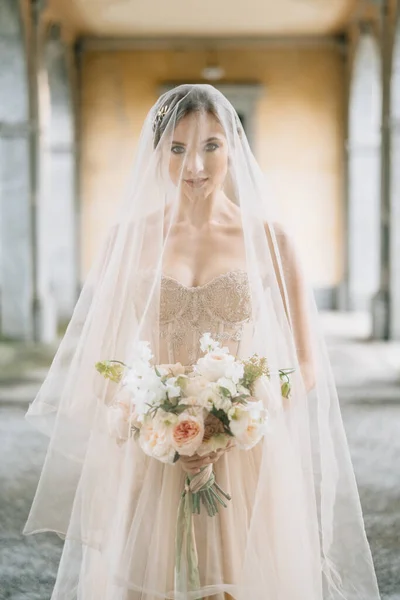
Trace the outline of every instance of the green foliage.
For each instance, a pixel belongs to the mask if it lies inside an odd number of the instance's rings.
[[[111,361],[107,361],[97,362],[95,365],[96,370],[105,378],[117,383],[121,381],[126,365],[119,361],[109,360]]]
[[[249,389],[252,394],[253,392],[252,387],[257,379],[263,375],[269,377],[270,374],[267,359],[264,357],[260,357],[256,354],[252,356],[252,357],[245,361],[243,361],[244,371],[243,377],[240,382],[243,386]]]
[[[229,419],[227,415],[223,410],[213,407],[210,412],[217,418],[221,421],[224,427],[225,433],[226,433],[231,436],[233,436],[229,426]]]

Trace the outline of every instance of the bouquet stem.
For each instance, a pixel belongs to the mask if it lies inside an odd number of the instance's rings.
[[[227,493],[216,483],[212,465],[208,465],[197,474],[192,476],[188,475],[185,480],[185,487],[182,493],[178,511],[175,546],[176,553],[175,570],[175,588],[177,592],[195,591],[200,588],[200,582],[197,550],[194,529],[193,514],[200,514],[200,501],[205,505],[208,516],[215,516],[219,511],[219,505],[227,507],[225,500],[230,500],[231,496]]]

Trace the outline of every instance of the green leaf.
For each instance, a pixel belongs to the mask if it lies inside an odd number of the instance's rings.
[[[219,386],[219,389],[224,397],[227,398],[231,398],[231,392],[226,388],[222,386]]]

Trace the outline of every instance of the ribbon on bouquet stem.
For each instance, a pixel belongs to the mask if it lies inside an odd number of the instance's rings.
[[[203,502],[209,516],[215,516],[218,512],[218,504],[227,507],[224,499],[231,500],[230,495],[223,491],[216,482],[212,465],[207,465],[196,475],[187,475],[185,481],[185,487],[182,493],[178,510],[176,530],[175,547],[175,591],[179,593],[198,590],[200,586],[200,579],[198,565],[198,556],[194,529],[193,514],[200,514],[200,503]]]

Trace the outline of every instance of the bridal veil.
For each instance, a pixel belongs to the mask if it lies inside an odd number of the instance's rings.
[[[132,175],[119,209],[84,285],[67,330],[40,391],[28,410],[27,418],[50,439],[46,459],[24,534],[51,530],[66,540],[53,595],[53,599],[140,600],[162,599],[193,600],[204,597],[262,600],[377,600],[379,596],[371,555],[366,537],[357,488],[343,426],[337,394],[312,295],[304,280],[296,249],[284,227],[274,220],[274,201],[265,188],[264,177],[252,153],[236,111],[222,94],[210,85],[183,85],[161,96],[144,122]],[[129,364],[136,340],[149,340],[157,362],[167,362],[160,341],[160,294],[163,260],[177,216],[179,195],[182,183],[179,170],[170,178],[174,129],[189,104],[204,106],[193,122],[192,138],[201,139],[204,113],[212,114],[222,127],[228,150],[228,167],[223,190],[239,210],[244,243],[244,258],[251,299],[251,324],[239,349],[242,358],[256,354],[267,357],[276,401],[269,407],[272,430],[252,452],[235,450],[217,463],[220,482],[232,495],[230,506],[215,517],[202,516],[197,532],[201,570],[201,587],[180,592],[174,589],[173,572],[175,519],[183,482],[181,465],[165,465],[146,456],[132,438],[119,445],[107,432],[107,409],[123,391],[118,383],[103,379],[93,366],[98,360],[117,359]],[[293,367],[291,400],[281,401],[278,369]]]

